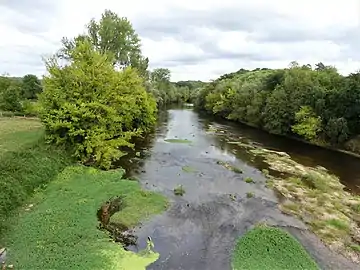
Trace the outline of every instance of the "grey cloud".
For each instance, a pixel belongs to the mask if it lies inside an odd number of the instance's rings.
[[[55,19],[54,15],[57,11],[57,5],[55,1],[43,0],[35,0],[31,1],[25,0],[7,0],[7,1],[0,3],[0,11],[6,15],[6,10],[9,15],[6,18],[6,23],[10,24],[19,31],[25,34],[30,34],[35,35],[40,34],[49,30],[51,26]]]
[[[274,10],[267,10],[263,8],[247,6],[248,7],[225,7],[210,11],[176,10],[169,11],[165,16],[154,16],[150,15],[136,19],[133,22],[136,29],[142,37],[159,40],[164,37],[171,37],[184,42],[193,44],[201,48],[205,53],[203,58],[198,57],[195,59],[179,59],[179,64],[198,62],[204,61],[208,59],[241,59],[245,61],[264,61],[281,60],[278,55],[265,55],[246,53],[241,52],[237,53],[227,52],[219,48],[216,44],[216,37],[209,37],[196,30],[203,27],[219,31],[237,31],[247,33],[251,41],[261,44],[274,43],[280,44],[289,43],[299,43],[307,41],[328,41],[336,43],[342,47],[340,58],[345,59],[350,57],[354,60],[360,60],[360,56],[355,52],[360,45],[360,31],[357,27],[352,28],[344,26],[337,26],[330,28],[319,29],[315,27],[305,26],[293,18],[279,13]],[[298,57],[302,58],[302,55],[294,55],[294,60]],[[335,57],[329,55],[329,61]]]

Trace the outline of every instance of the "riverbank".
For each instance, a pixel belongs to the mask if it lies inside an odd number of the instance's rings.
[[[131,227],[153,215],[164,211],[167,206],[167,200],[162,196],[153,192],[143,191],[137,182],[123,179],[123,170],[101,171],[89,167],[75,166],[73,161],[64,151],[50,147],[44,144],[42,127],[39,121],[24,119],[1,119],[0,145],[2,150],[0,157],[0,176],[2,189],[0,191],[0,249],[6,246],[6,263],[18,269],[118,269],[122,267],[126,269],[145,269],[146,265],[157,259],[158,255],[150,250],[146,250],[139,255],[125,250],[120,243],[115,243],[119,234],[129,235]],[[110,234],[106,229],[99,230],[98,210],[105,202],[114,198],[121,198],[121,211],[112,216],[108,215],[108,224],[116,228],[116,233]]]
[[[249,152],[255,155],[256,158],[260,158],[269,165],[269,170],[264,170],[263,173],[268,179],[266,185],[276,191],[280,200],[279,209],[284,213],[298,217],[306,224],[310,227],[313,232],[331,249],[336,252],[342,254],[356,263],[360,263],[360,197],[352,194],[344,190],[344,185],[341,184],[339,178],[329,173],[325,168],[321,167],[312,168],[300,164],[293,160],[287,153],[270,150],[239,142],[238,144]],[[270,169],[273,175],[268,174]],[[235,145],[236,142],[229,142]]]

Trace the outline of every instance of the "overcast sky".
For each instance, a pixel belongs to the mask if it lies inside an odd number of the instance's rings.
[[[42,58],[54,53],[59,47],[62,36],[72,37],[84,31],[84,26],[93,17],[98,18],[106,8],[130,19],[142,40],[143,54],[150,58],[150,68],[164,67],[172,70],[172,80],[198,79],[203,80],[214,79],[223,73],[232,72],[242,68],[252,69],[258,67],[266,67],[270,68],[285,67],[294,59],[301,64],[309,63],[314,64],[321,61],[328,65],[334,65],[344,74],[360,69],[360,0],[208,0],[204,1],[186,0],[177,1],[163,0],[96,0],[0,0],[0,73],[6,72],[14,76],[22,76],[29,73],[43,75],[45,70]]]

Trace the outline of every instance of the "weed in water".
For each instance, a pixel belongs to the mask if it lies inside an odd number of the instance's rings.
[[[318,268],[316,264],[304,249],[299,242],[286,232],[280,229],[263,226],[258,226],[246,233],[243,237],[239,239],[235,247],[232,257],[232,269],[236,270],[245,269],[251,270],[264,269],[305,269],[309,270]]]
[[[182,169],[184,172],[191,173],[196,172],[196,169],[190,166],[183,166]]]
[[[237,173],[242,173],[244,172],[240,169],[226,162],[222,161],[220,161],[220,160],[216,162],[217,164],[222,166],[229,170],[234,172]]]
[[[187,144],[191,144],[191,141],[187,139],[165,139],[166,142],[173,143],[178,143]]]
[[[249,177],[247,177],[247,179],[246,177],[244,181],[247,183],[255,183],[253,179]]]
[[[183,196],[185,194],[185,190],[182,185],[178,185],[175,189],[174,187],[174,194],[177,196]]]
[[[255,196],[254,192],[247,192],[246,195],[247,198],[251,198]]]

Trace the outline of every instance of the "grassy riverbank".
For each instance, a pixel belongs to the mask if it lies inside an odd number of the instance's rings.
[[[19,216],[13,219],[15,224],[7,238],[7,242],[10,254],[9,263],[15,264],[18,269],[145,269],[146,265],[157,259],[157,255],[152,253],[147,256],[141,256],[124,250],[120,245],[110,241],[107,234],[97,229],[98,222],[96,213],[102,203],[112,197],[117,196],[124,196],[126,205],[130,206],[133,210],[121,212],[123,220],[130,224],[137,224],[143,216],[147,216],[160,212],[166,208],[166,200],[161,196],[153,193],[142,191],[138,183],[133,181],[122,180],[122,171],[102,171],[81,166],[67,167],[44,191],[40,192],[29,202],[33,205],[30,209],[22,211]],[[140,199],[141,203],[136,203],[136,207],[131,205]]]
[[[243,237],[239,239],[235,247],[232,258],[232,268],[235,270],[246,269],[250,270],[265,269],[270,269],[274,270],[281,269],[305,269],[309,270],[318,268],[316,264],[303,248],[299,242],[286,232],[279,229],[263,226],[259,226],[246,233]]]
[[[149,216],[163,211],[167,206],[166,198],[152,192],[142,191],[138,182],[122,179],[123,172],[119,170],[113,171],[102,171],[82,166],[75,166],[73,161],[64,151],[47,146],[44,142],[42,125],[37,120],[17,119],[0,119],[0,143],[2,151],[0,158],[0,231],[0,246],[7,246],[7,263],[12,264],[18,269],[143,269],[146,265],[157,259],[158,255],[152,252],[146,252],[141,255],[126,251],[119,245],[110,240],[108,234],[98,229],[97,211],[104,202],[116,196],[124,197],[124,209],[112,217],[112,222],[119,222],[127,226],[134,226]]]
[[[34,192],[38,188],[45,185],[67,166],[72,162],[68,157],[65,152],[45,145],[43,141],[43,130],[40,122],[36,120],[0,118],[0,187],[0,235],[1,236],[10,224],[7,220],[7,217],[12,214],[15,209],[23,204]],[[0,246],[2,241],[0,237],[0,242]]]

